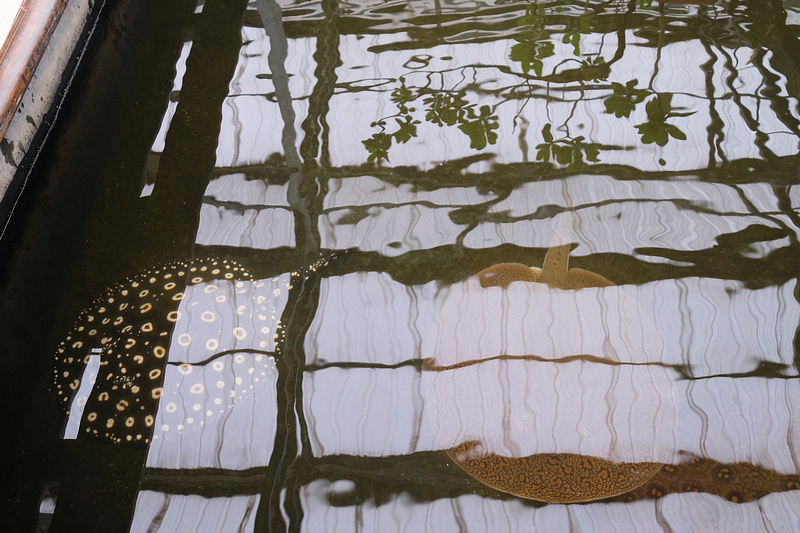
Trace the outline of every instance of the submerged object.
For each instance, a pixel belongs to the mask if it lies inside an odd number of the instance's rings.
[[[426,360],[424,369],[433,371],[426,383],[427,397],[432,407],[430,416],[439,446],[469,475],[495,489],[529,499],[553,503],[583,502],[613,497],[635,489],[650,480],[673,455],[675,410],[671,397],[674,370],[660,362],[664,345],[654,326],[643,318],[636,301],[601,275],[585,270],[568,268],[570,246],[561,227],[549,249],[541,269],[505,262],[488,268],[451,289],[442,307],[433,339],[433,357]]]
[[[149,443],[159,401],[164,393],[163,385],[169,350],[176,325],[183,317],[179,308],[187,293],[203,284],[217,292],[216,281],[229,285],[249,281],[253,278],[240,264],[211,258],[174,262],[140,273],[110,287],[79,315],[73,328],[56,350],[54,375],[56,391],[69,415],[80,415],[80,432],[117,442]],[[195,314],[215,330],[214,336],[226,335],[233,338],[242,338],[248,332],[234,324],[227,324],[225,332],[216,333],[218,319],[212,310],[197,310]],[[219,341],[213,339],[205,342],[210,352],[224,350]],[[192,364],[177,365],[184,375],[191,372]],[[182,336],[176,339],[179,345],[185,345],[192,339]],[[220,293],[216,301],[222,304],[228,297]]]

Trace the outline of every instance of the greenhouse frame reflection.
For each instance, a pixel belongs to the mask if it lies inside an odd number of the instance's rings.
[[[800,264],[799,49],[795,42],[800,15],[778,1],[717,3],[517,1],[467,3],[449,0],[343,2],[339,0],[228,2],[208,0],[197,7],[173,53],[175,72],[159,106],[163,113],[136,138],[136,158],[150,151],[135,173],[144,182],[97,204],[90,251],[77,279],[101,273],[111,280],[187,257],[218,257],[241,264],[248,272],[246,301],[217,310],[224,334],[208,347],[212,282],[197,285],[197,314],[177,308],[187,320],[167,330],[171,364],[160,368],[173,396],[154,405],[154,437],[146,448],[106,442],[83,432],[57,444],[78,459],[66,469],[31,468],[41,486],[63,477],[52,527],[94,518],[83,506],[117,478],[113,521],[133,529],[196,529],[198,517],[214,517],[216,530],[281,531],[386,530],[575,529],[745,527],[755,531],[799,521],[800,461],[798,446],[800,300],[796,264]],[[443,374],[425,366],[443,324],[453,324],[452,345],[498,342],[473,366],[475,386],[454,388],[467,405],[506,415],[515,404],[529,408],[543,425],[524,428],[548,443],[522,454],[576,454],[622,463],[659,463],[652,477],[590,503],[548,505],[495,490],[464,473],[444,449],[470,449],[473,441],[443,442],[426,381]],[[542,265],[559,245],[573,266],[615,285],[577,290],[570,301],[514,281],[500,305],[455,306],[479,273],[497,264]],[[555,343],[602,342],[625,328],[611,325],[595,338],[587,331],[610,316],[639,331],[609,341],[617,356]],[[218,386],[238,398],[219,413],[195,398]],[[539,388],[514,387],[515,399],[477,368],[493,365],[498,374]],[[106,167],[121,172],[133,163],[108,150]],[[555,248],[551,240],[568,219],[572,234]],[[623,404],[645,423],[613,418]],[[603,411],[587,425],[582,414],[594,408]],[[641,447],[625,446],[625,437],[641,437]],[[511,456],[492,449],[480,459]],[[578,307],[597,319],[583,323]]]
[[[540,265],[558,219],[567,209],[557,192],[566,181],[575,193],[575,262],[626,285],[652,316],[674,316],[660,325],[672,357],[666,362],[687,387],[678,392],[710,414],[719,405],[699,392],[713,376],[747,378],[769,367],[770,397],[795,394],[796,370],[791,340],[799,322],[767,301],[794,302],[788,259],[797,255],[793,190],[777,176],[795,164],[792,147],[781,143],[781,134],[797,140],[796,119],[784,113],[761,115],[755,128],[784,133],[756,136],[751,151],[736,152],[736,164],[780,184],[768,192],[757,183],[728,184],[728,146],[740,144],[754,125],[734,80],[724,38],[697,66],[699,88],[663,89],[688,80],[674,76],[664,83],[665,70],[682,68],[684,32],[685,8],[621,6],[627,24],[607,33],[608,21],[620,19],[612,5],[575,19],[568,6],[516,3],[499,6],[476,32],[455,24],[421,32],[414,18],[446,10],[445,6],[397,3],[398,11],[381,10],[373,26],[388,29],[389,36],[367,33],[364,45],[348,31],[353,21],[378,15],[374,8],[323,2],[284,12],[288,51],[283,69],[295,75],[276,80],[274,94],[265,84],[263,63],[251,59],[260,45],[258,29],[245,29],[248,40],[234,91],[227,100],[230,122],[223,121],[218,166],[202,209],[198,242],[210,248],[235,246],[276,251],[295,246],[300,255],[320,250],[359,249],[334,269],[307,281],[297,304],[306,314],[286,321],[286,338],[302,343],[282,357],[287,404],[279,403],[279,420],[293,420],[277,438],[273,460],[264,475],[285,495],[261,499],[259,516],[276,529],[315,523],[317,510],[328,506],[314,498],[321,479],[354,481],[328,495],[337,505],[358,506],[366,499],[382,502],[405,490],[417,500],[434,502],[443,495],[482,491],[441,463],[418,398],[408,412],[399,391],[420,390],[417,352],[446,289],[435,282],[453,283],[500,260]],[[685,435],[700,435],[688,454],[678,455],[649,483],[619,499],[641,500],[702,489],[737,502],[754,501],[768,492],[790,490],[798,481],[791,459],[765,467],[739,461],[740,455],[708,456],[704,443],[712,432],[702,415]],[[751,341],[745,341],[729,365],[702,355],[710,350],[686,321],[689,316],[732,317],[740,339],[772,312],[781,318],[765,326],[776,333],[777,345],[754,362]],[[270,112],[270,99],[287,110],[290,95],[294,110],[308,101],[299,152],[302,164],[291,158],[292,114]],[[307,27],[319,32],[313,75],[293,58],[292,48],[313,45],[302,32]],[[351,108],[395,108],[370,120],[378,132],[359,135],[368,155],[353,149],[353,132],[369,131]],[[787,109],[794,100],[768,75],[772,88],[748,98],[765,98],[773,110]],[[654,66],[645,86],[632,77],[613,79],[614,72],[650,62]],[[282,124],[283,140],[247,134],[249,125]],[[384,470],[398,454],[405,458],[389,484],[374,481],[374,469]],[[422,471],[432,470],[451,480],[432,494]],[[609,60],[603,57],[597,35],[617,35]],[[468,66],[436,70],[437,61],[462,61],[469,56]],[[487,57],[508,59],[519,68],[480,62],[483,50]],[[553,121],[533,120],[538,100]],[[412,326],[408,333],[395,324],[398,309]],[[378,68],[361,59],[367,53],[382,57]],[[698,137],[700,115],[708,120],[705,139]],[[282,189],[285,201],[258,201]],[[268,101],[255,102],[247,94],[266,91]],[[724,327],[712,341],[727,349]],[[417,485],[399,481],[412,472],[419,472]],[[729,92],[719,94],[712,82],[720,78]],[[268,217],[281,213],[279,233]],[[246,115],[263,117],[259,122],[236,121]],[[683,148],[707,144],[707,154]],[[768,307],[748,311],[754,298]],[[270,177],[290,170],[288,182]],[[779,208],[762,208],[773,195]],[[447,45],[445,55],[426,52]],[[252,222],[242,235],[241,217]],[[348,413],[359,413],[354,427]],[[759,343],[769,336],[753,332]],[[761,75],[772,68],[760,62]]]

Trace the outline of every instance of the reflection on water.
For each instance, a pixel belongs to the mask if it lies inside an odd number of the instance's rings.
[[[453,461],[478,480],[505,492],[550,503],[568,503],[597,500],[624,494],[648,482],[672,456],[675,416],[668,371],[660,365],[663,343],[654,327],[642,316],[637,304],[602,276],[586,270],[569,268],[570,229],[560,227],[540,269],[509,262],[488,267],[449,294],[437,322],[432,357],[426,360],[426,369],[439,373],[427,385],[427,398],[437,443],[445,449]]]
[[[800,382],[798,277],[800,86],[797,35],[800,9],[777,2],[639,2],[259,1],[251,4],[206,0],[189,24],[192,38],[174,48],[172,92],[160,119],[135,140],[151,147],[146,158],[103,153],[111,168],[135,167],[136,186],[98,210],[92,242],[114,257],[151,257],[150,270],[114,287],[84,312],[56,356],[56,388],[69,410],[65,435],[78,458],[105,458],[82,485],[68,474],[36,471],[37,494],[56,477],[61,485],[53,519],[54,531],[75,520],[76,508],[61,501],[119,468],[130,473],[132,499],[100,529],[239,531],[467,530],[772,530],[800,524]],[[234,270],[169,283],[188,257],[222,257]],[[151,279],[163,294],[143,294]],[[110,317],[102,330],[89,324]]]

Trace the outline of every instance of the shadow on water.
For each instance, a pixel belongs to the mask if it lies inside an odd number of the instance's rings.
[[[492,529],[670,529],[753,525],[752,531],[797,522],[800,475],[796,413],[800,403],[800,297],[797,280],[800,147],[800,8],[788,2],[497,2],[209,1],[148,8],[123,2],[102,12],[103,26],[37,167],[9,260],[2,268],[2,395],[7,406],[4,514],[17,530],[82,531],[236,531]],[[488,274],[502,278],[496,286],[480,286]]]

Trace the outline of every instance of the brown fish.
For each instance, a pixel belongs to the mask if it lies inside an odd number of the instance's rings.
[[[441,372],[451,372],[451,377],[434,382],[433,398],[438,412],[440,428],[448,456],[463,470],[479,481],[495,489],[525,498],[552,503],[568,503],[592,501],[624,494],[644,484],[662,468],[662,463],[653,461],[628,462],[574,453],[540,453],[509,456],[505,453],[497,453],[479,440],[470,440],[454,446],[453,440],[471,435],[501,440],[509,451],[518,446],[508,432],[503,438],[496,431],[509,431],[507,424],[530,424],[533,420],[510,419],[500,426],[482,421],[482,417],[499,415],[499,409],[509,413],[510,407],[501,401],[518,391],[496,381],[503,372],[517,372],[499,369],[500,360],[507,356],[502,352],[485,351],[503,348],[479,333],[474,339],[467,339],[471,334],[461,328],[438,349],[443,351],[426,364],[426,369]],[[516,263],[496,264],[481,271],[476,276],[482,288],[500,287],[504,290],[514,290],[511,284],[515,282],[540,283],[559,291],[574,291],[594,287],[613,287],[613,283],[601,275],[587,270],[569,267],[571,216],[568,212],[565,217],[569,224],[561,223],[540,269]],[[451,313],[471,313],[499,314],[520,312],[504,308],[505,297],[481,299],[474,293],[478,307],[449,307]],[[554,357],[564,356],[579,365],[581,360],[606,368],[618,362],[588,355],[555,352]],[[484,398],[482,403],[463,404],[458,398],[465,398],[465,387],[487,387],[471,390],[473,394]],[[470,366],[477,370],[479,364],[481,371],[460,375]],[[542,365],[548,359],[529,354]],[[469,323],[478,327],[480,320],[473,317]],[[469,346],[475,339],[480,344],[471,350]],[[563,303],[575,302],[565,294]],[[531,301],[531,305],[547,305],[537,301]],[[456,295],[455,302],[462,301],[463,296]],[[450,343],[456,343],[460,348],[453,348]]]

